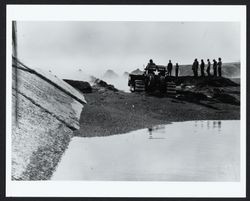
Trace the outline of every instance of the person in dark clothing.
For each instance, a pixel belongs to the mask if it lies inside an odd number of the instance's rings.
[[[198,75],[198,69],[199,63],[197,59],[195,59],[193,63],[192,68],[194,76],[195,77],[199,76]]]
[[[192,69],[194,77],[195,77],[196,73],[195,72],[195,68],[196,62],[195,59],[192,65]]]
[[[170,59],[167,67],[167,72],[168,70],[167,75],[170,76],[171,76],[173,66],[171,62],[171,61]]]
[[[210,71],[211,64],[209,59],[207,59],[208,64],[207,67],[206,71],[208,76],[211,76]]]
[[[178,77],[179,71],[179,67],[178,63],[176,63],[175,70],[175,75],[177,79]]]
[[[201,76],[204,77],[205,76],[204,72],[205,64],[202,58],[201,60],[200,68],[201,70]]]
[[[147,69],[151,66],[155,66],[155,64],[152,59],[150,59],[148,64],[147,65],[145,69]]]
[[[147,65],[145,69],[146,72],[143,73],[146,74],[144,73],[148,74],[149,73],[154,74],[154,68],[156,68],[156,66],[152,59],[150,59],[148,64]]]
[[[218,58],[218,65],[217,63],[218,67],[218,74],[220,78],[222,75],[221,66],[222,68],[222,63],[221,58]]]
[[[214,58],[213,63],[213,69],[214,75],[216,78],[217,74],[217,62]]]

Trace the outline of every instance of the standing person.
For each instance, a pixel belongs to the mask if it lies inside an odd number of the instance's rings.
[[[152,66],[155,66],[155,64],[152,59],[150,59],[148,64],[147,65],[145,69],[146,70]]]
[[[204,72],[205,64],[202,58],[201,60],[200,68],[201,70],[201,76],[204,77],[205,76]]]
[[[217,63],[218,67],[218,74],[220,78],[222,75],[221,66],[222,68],[222,63],[221,58],[218,58],[218,65]]]
[[[214,75],[216,78],[217,74],[217,62],[214,58],[213,61],[213,69]]]
[[[171,76],[173,66],[171,62],[171,61],[170,59],[167,67],[168,72],[167,73],[168,76]]]
[[[176,63],[175,70],[175,75],[177,79],[178,77],[179,71],[179,67],[178,63]]]
[[[192,65],[193,76],[195,77],[196,73],[195,75],[195,59]]]
[[[208,64],[207,67],[206,71],[208,76],[210,77],[211,76],[210,71],[211,64],[209,59],[207,59]]]
[[[192,68],[194,76],[195,77],[199,76],[198,75],[198,68],[199,64],[197,59],[195,59],[193,63]]]
[[[197,57],[195,60],[195,76],[198,77],[198,71],[199,63]]]

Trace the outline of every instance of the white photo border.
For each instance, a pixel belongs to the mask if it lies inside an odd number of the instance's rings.
[[[191,5],[93,5],[7,5],[6,24],[6,91],[6,196],[17,197],[245,197],[246,195],[246,75],[246,6],[239,6]],[[220,22],[241,22],[241,28],[241,112],[241,167],[240,182],[137,182],[87,181],[11,181],[11,134],[12,130],[11,123],[12,117],[11,106],[12,88],[11,84],[12,72],[11,64],[12,46],[12,30],[11,23],[13,20],[20,21],[171,21]]]

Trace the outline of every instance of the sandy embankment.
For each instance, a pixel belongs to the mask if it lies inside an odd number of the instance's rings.
[[[240,107],[239,103],[240,91],[240,86],[230,86],[232,83],[222,80],[222,82],[214,81],[210,87],[206,82],[204,86],[196,87],[201,83],[194,80],[189,80],[189,86],[195,86],[191,89],[185,87],[179,90],[178,94],[180,94],[179,98],[163,97],[150,96],[150,95],[143,93],[127,93],[120,91],[114,91],[98,86],[94,86],[92,93],[85,94],[85,97],[88,103],[84,108],[81,114],[80,123],[80,129],[74,132],[76,136],[92,137],[93,136],[104,136],[125,133],[134,130],[144,128],[148,128],[156,125],[169,123],[175,121],[204,120],[236,120],[240,119]],[[181,83],[187,84],[185,80]]]

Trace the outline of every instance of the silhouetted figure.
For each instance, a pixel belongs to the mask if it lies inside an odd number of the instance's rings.
[[[168,70],[167,75],[170,76],[171,76],[173,66],[171,62],[171,61],[170,59],[167,67],[167,72]]]
[[[216,78],[217,74],[217,62],[214,58],[213,63],[213,69],[214,75]]]
[[[195,77],[199,76],[198,75],[198,69],[199,63],[197,59],[195,59],[193,63],[192,68],[194,76]]]
[[[205,64],[202,58],[201,60],[200,68],[201,70],[201,76],[204,77],[205,76],[204,72]]]
[[[211,76],[210,72],[211,64],[209,59],[207,59],[207,63],[208,62],[206,71],[208,76]]]
[[[148,64],[147,65],[145,69],[147,69],[151,66],[155,66],[155,64],[152,59],[150,59]]]
[[[196,62],[195,59],[192,65],[192,69],[194,77],[195,77],[196,73],[195,75],[195,68]]]
[[[144,74],[153,74],[154,76],[154,73],[156,66],[152,59],[150,59],[149,62],[146,67],[145,70]]]
[[[220,78],[222,75],[222,71],[221,66],[222,68],[222,63],[221,58],[218,58],[218,65],[217,63],[218,67],[218,74]]]
[[[178,63],[176,63],[175,70],[175,75],[177,79],[178,77],[179,71],[179,67]]]

